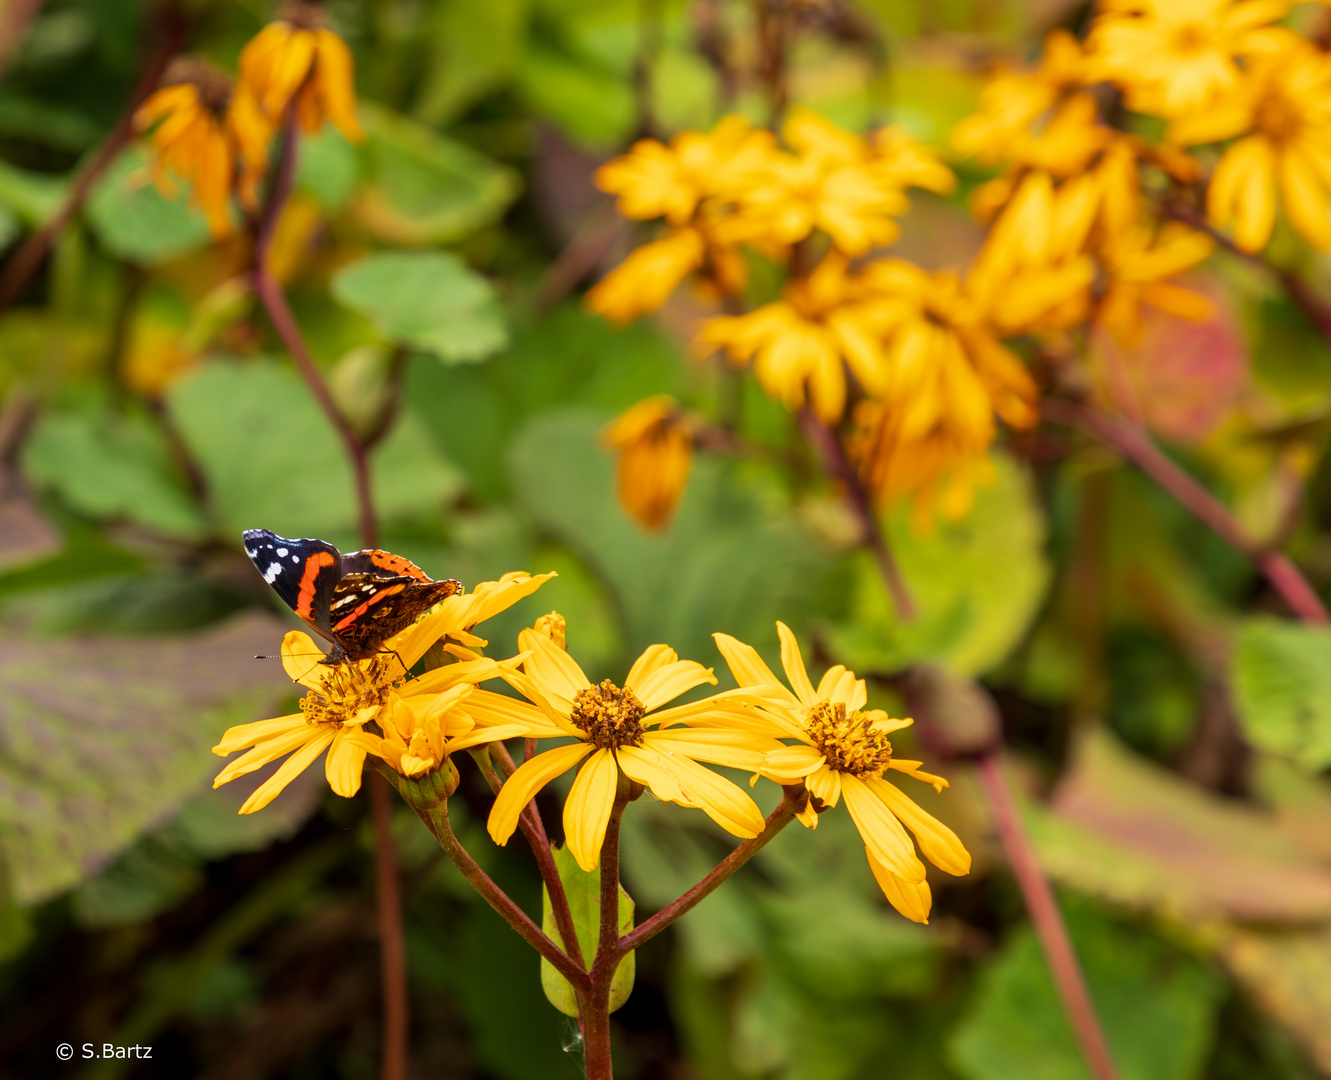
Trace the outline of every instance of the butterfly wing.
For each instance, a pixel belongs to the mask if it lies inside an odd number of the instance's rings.
[[[332,631],[337,642],[351,659],[363,659],[378,653],[384,641],[406,628],[422,614],[441,600],[462,591],[461,583],[452,580],[422,582],[407,574],[349,573],[337,584],[332,601]]]
[[[244,547],[251,560],[267,582],[284,602],[312,629],[329,641],[335,641],[330,610],[336,587],[343,576],[342,557],[334,546],[318,539],[286,539],[262,528],[243,532]]]
[[[344,574],[363,573],[386,577],[404,576],[421,583],[429,583],[433,580],[421,569],[404,557],[379,549],[365,549],[342,555],[342,566]]]

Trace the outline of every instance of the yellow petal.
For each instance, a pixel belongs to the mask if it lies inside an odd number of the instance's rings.
[[[519,647],[522,651],[531,653],[523,663],[524,669],[543,691],[571,702],[578,693],[591,685],[590,681],[569,653],[555,645],[550,639],[527,627],[519,633]]]
[[[651,731],[644,734],[643,745],[649,745],[664,755],[678,754],[700,761],[756,772],[763,766],[769,753],[781,746],[774,739],[739,730],[678,728],[668,731]]]
[[[318,732],[313,739],[286,760],[272,776],[253,792],[240,809],[239,814],[249,814],[261,809],[274,799],[293,779],[307,768],[332,741],[333,731]]]
[[[308,635],[300,631],[290,631],[284,637],[281,648],[282,665],[287,674],[294,682],[313,690],[321,690],[323,685],[323,677],[327,667],[320,662],[325,658],[325,654]]]
[[[648,712],[703,683],[716,684],[717,680],[712,671],[693,661],[679,661],[673,649],[663,645],[655,645],[648,648],[634,664],[625,681],[625,687],[636,695]]]
[[[931,906],[931,892],[927,881],[914,884],[906,882],[895,874],[866,847],[866,854],[871,870],[889,902],[899,913],[917,923],[927,924]]]
[[[713,637],[735,680],[740,687],[762,686],[767,687],[780,685],[779,681],[754,648],[729,635],[721,633],[714,633]],[[792,702],[798,702],[793,694],[786,693]]]
[[[588,743],[578,743],[549,750],[523,763],[504,783],[497,796],[488,819],[487,828],[491,837],[497,844],[504,845],[515,830],[521,813],[534,796],[549,782],[575,765],[593,749]]]
[[[597,868],[606,830],[615,799],[618,782],[619,767],[613,755],[608,750],[597,750],[580,770],[566,799],[563,818],[568,848],[583,871],[590,872]]]
[[[308,727],[303,714],[298,713],[281,717],[234,726],[226,730],[220,742],[212,748],[212,753],[224,757],[241,748],[248,747],[289,732],[306,731]]]
[[[790,685],[801,702],[807,707],[812,707],[818,701],[808,675],[794,634],[783,622],[776,623],[781,642],[782,663]]]
[[[972,858],[953,831],[923,810],[894,785],[880,778],[865,777],[862,781],[882,802],[913,833],[921,851],[929,861],[949,874],[959,876],[969,873]]]
[[[825,758],[816,748],[806,745],[783,747],[768,754],[761,770],[763,774],[781,784],[793,784],[825,765]],[[829,801],[821,796],[823,802]]]
[[[841,780],[842,774],[824,765],[805,777],[805,783],[808,791],[828,808],[835,807],[841,798],[842,786]]]
[[[841,785],[848,809],[865,843],[886,866],[909,883],[918,883],[926,879],[924,866],[916,855],[910,838],[901,824],[875,792],[860,778],[850,774],[841,774]]]
[[[940,793],[950,785],[946,779],[938,775],[926,772],[921,768],[922,762],[894,758],[888,763],[888,768],[894,770],[902,772],[924,782],[932,785],[936,791]]]
[[[326,777],[332,790],[338,795],[350,798],[360,790],[366,750],[358,742],[348,737],[354,729],[345,728],[336,732],[325,761]]]
[[[1286,213],[1294,227],[1316,248],[1323,249],[1331,246],[1331,223],[1328,219],[1328,201],[1326,188],[1321,184],[1315,165],[1295,146],[1287,147],[1279,163],[1279,174],[1281,193]]]
[[[213,788],[218,787],[240,776],[250,773],[300,747],[317,735],[317,730],[305,726],[281,736],[261,741],[250,751],[226,765],[213,780]]]
[[[618,751],[624,772],[632,779],[647,786],[659,799],[701,809],[719,825],[734,835],[746,838],[757,836],[765,826],[763,816],[749,796],[733,783],[683,755],[666,756],[645,742],[641,747],[623,747]]]

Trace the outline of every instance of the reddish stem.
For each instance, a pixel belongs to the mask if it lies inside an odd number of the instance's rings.
[[[9,307],[32,275],[44,261],[56,238],[81,208],[100,178],[134,136],[134,116],[141,104],[157,87],[170,61],[181,46],[187,25],[181,13],[169,7],[159,19],[159,43],[113,129],[76,176],[64,201],[52,218],[30,235],[0,273],[0,312]]]
[[[370,779],[367,786],[376,841],[375,854],[380,939],[384,1026],[381,1080],[406,1080],[409,1008],[398,871],[391,831],[391,816],[388,781]]]
[[[629,782],[621,775],[619,788],[607,827],[600,856],[599,930],[597,948],[590,974],[590,989],[579,998],[583,1039],[584,1063],[586,1080],[613,1080],[612,1049],[609,1016],[609,999],[614,974],[625,953],[620,946],[619,927],[619,841],[622,816],[629,794]]]
[[[1005,777],[994,753],[987,753],[977,759],[977,769],[999,836],[1051,972],[1056,988],[1094,1080],[1117,1080],[1116,1070],[1053,891],[1041,868],[1021,822]]]
[[[1251,536],[1229,510],[1159,449],[1144,428],[1091,408],[1050,399],[1041,407],[1047,417],[1088,431],[1135,465],[1213,532],[1251,560],[1298,618],[1311,625],[1327,625],[1331,618],[1321,598],[1285,553],[1264,546]]]

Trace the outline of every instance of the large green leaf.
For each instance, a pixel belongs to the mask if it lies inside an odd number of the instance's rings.
[[[5,162],[0,162],[0,205],[13,212],[25,225],[36,227],[46,223],[56,212],[66,197],[67,184],[64,179],[21,170]]]
[[[204,521],[173,466],[164,435],[146,417],[139,413],[80,412],[51,414],[44,417],[25,444],[23,461],[26,474],[37,486],[56,490],[70,506],[94,518],[124,518],[171,535],[198,536],[204,529]]]
[[[528,45],[517,78],[519,93],[532,111],[553,120],[569,135],[582,144],[599,149],[609,149],[630,134],[634,118],[633,92],[625,72],[615,70],[591,55],[547,38],[533,38]]]
[[[1224,985],[1207,966],[1141,931],[1109,920],[1077,906],[1067,911],[1069,928],[1121,1080],[1194,1080],[1200,1076],[1212,1038],[1214,1017]],[[952,1064],[968,1080],[1087,1080],[1091,1077],[1065,1015],[1035,934],[1027,927],[1015,934],[984,972],[970,1012],[948,1045]]]
[[[1240,721],[1248,738],[1259,748],[1295,760],[1309,770],[1318,771],[1331,764],[1331,630],[1267,618],[1247,620],[1238,633],[1231,670],[1231,683]]]
[[[147,159],[144,151],[136,148],[124,152],[108,169],[88,199],[85,214],[95,234],[110,253],[128,261],[152,265],[184,255],[210,242],[212,236],[202,212],[191,209],[185,184],[175,199],[169,199],[160,193],[147,177]]]
[[[238,618],[213,632],[154,639],[7,640],[0,644],[0,681],[7,690],[0,704],[0,847],[11,871],[14,895],[21,903],[32,903],[74,885],[191,797],[221,765],[210,749],[228,725],[256,719],[291,687],[279,665],[254,661],[255,653],[271,651],[283,628],[272,618],[255,614]]]
[[[206,479],[212,509],[219,525],[232,537],[245,528],[264,527],[284,535],[324,535],[350,531],[356,519],[351,473],[345,449],[299,377],[288,369],[266,362],[231,363],[214,360],[172,387],[167,401],[170,414]],[[371,457],[380,516],[399,517],[436,512],[461,484],[456,470],[441,460],[414,416],[408,411]]]
[[[595,955],[600,927],[600,869],[590,872],[583,871],[567,848],[552,846],[552,853],[565,893],[584,961],[589,967]],[[545,958],[541,958],[541,983],[547,998],[560,1012],[575,1017],[579,1015],[576,995],[572,987]],[[626,1001],[633,988],[637,954],[629,953],[617,967],[611,981],[609,1009],[614,1012]],[[619,931],[622,936],[634,927],[634,902],[621,883],[619,890]],[[564,943],[557,926],[548,890],[543,885],[543,931],[563,949]]]
[[[367,317],[389,340],[433,354],[445,362],[478,361],[507,345],[507,332],[493,287],[454,254],[441,252],[386,252],[373,254],[341,269],[332,281],[332,294],[343,304]]]
[[[849,617],[832,625],[828,640],[837,659],[855,670],[893,672],[921,660],[944,664],[960,674],[979,674],[1000,663],[1021,638],[1039,606],[1051,573],[1044,551],[1046,528],[1029,476],[1007,456],[995,454],[996,483],[978,493],[973,511],[958,522],[940,522],[932,532],[917,531],[904,510],[887,520],[888,539],[919,614],[909,623],[895,613],[875,561],[865,552],[856,557],[856,583]]]
[[[368,137],[365,154],[367,182],[355,200],[354,210],[362,225],[389,244],[422,246],[451,242],[497,220],[520,191],[517,174],[467,147],[445,137],[426,126],[363,102],[360,109]]]
[[[612,459],[597,447],[598,431],[609,417],[572,406],[537,417],[522,430],[512,444],[510,459],[514,487],[541,524],[582,554],[612,590],[625,622],[627,642],[633,650],[666,641],[684,656],[702,660],[717,655],[710,634],[721,630],[762,645],[775,638],[774,621],[779,618],[798,626],[818,600],[818,590],[832,564],[801,531],[770,472],[709,460],[699,461],[677,517],[665,534],[646,535],[622,510],[613,494]]]
[[[434,55],[413,111],[419,120],[436,125],[448,122],[475,100],[501,87],[519,66],[526,31],[528,0],[491,0],[483,5],[466,0],[438,0],[431,8],[430,44]]]

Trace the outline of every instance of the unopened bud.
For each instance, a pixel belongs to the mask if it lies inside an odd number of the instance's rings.
[[[548,614],[540,616],[536,621],[533,628],[536,632],[548,638],[561,649],[566,649],[566,619],[553,610]]]

